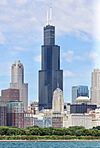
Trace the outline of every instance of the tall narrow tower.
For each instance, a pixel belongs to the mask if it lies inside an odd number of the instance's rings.
[[[39,72],[39,110],[46,109],[51,109],[52,107],[53,93],[54,91],[57,87],[59,84],[59,88],[63,91],[63,70],[60,70],[60,46],[56,45],[55,44],[55,27],[51,25],[48,24],[45,28],[44,26],[44,45],[42,45],[42,59],[41,70]]]
[[[18,99],[21,101],[23,101],[24,105],[24,110],[26,111],[28,107],[28,84],[26,83],[24,83],[24,68],[23,64],[19,61],[18,61],[14,63],[11,68],[11,80],[10,87],[15,89],[19,89],[20,98]]]
[[[95,104],[100,107],[100,69],[94,69],[94,71],[92,73],[91,86],[91,103]]]

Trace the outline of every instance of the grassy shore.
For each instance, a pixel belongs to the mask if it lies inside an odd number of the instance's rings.
[[[58,140],[62,141],[66,140],[70,141],[71,140],[100,140],[100,127],[96,127],[91,129],[85,129],[84,127],[80,127],[76,126],[75,127],[63,128],[51,128],[53,127],[47,128],[33,127],[23,128],[25,129],[20,128],[10,127],[0,127],[0,140],[27,140],[31,141],[29,140],[38,141],[53,140],[58,141]]]
[[[14,136],[0,136],[0,141],[4,140],[2,141],[11,140],[9,141],[14,140],[21,140],[24,141],[22,140],[26,141],[27,140],[32,141],[30,140],[35,141],[60,141],[58,140],[63,141],[85,141],[92,140],[90,141],[94,140],[98,141],[96,140],[100,141],[100,137],[86,136],[76,136],[78,137],[74,136],[25,136],[27,135],[23,136],[18,136],[12,135]]]

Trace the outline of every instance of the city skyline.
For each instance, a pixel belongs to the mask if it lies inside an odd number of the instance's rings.
[[[91,73],[94,67],[100,68],[99,56],[100,50],[99,52],[100,38],[98,29],[99,23],[97,14],[98,10],[98,7],[96,7],[96,2],[93,0],[87,2],[86,0],[78,0],[76,4],[74,0],[73,1],[67,0],[59,1],[52,2],[53,12],[53,16],[52,25],[56,26],[56,40],[57,40],[56,44],[60,45],[61,49],[61,67],[64,71],[64,102],[71,102],[71,89],[73,85],[88,85],[90,89],[91,79]],[[29,85],[29,103],[37,99],[38,101],[38,71],[40,68],[40,62],[41,44],[43,44],[42,37],[43,39],[43,33],[42,29],[46,24],[46,12],[48,8],[49,1],[43,0],[35,0],[34,2],[31,0],[10,0],[9,4],[7,0],[3,0],[0,3],[0,21],[1,19],[0,28],[0,52],[1,50],[0,59],[0,89],[4,89],[9,87],[10,77],[10,68],[13,63],[17,60],[21,60],[25,68],[25,80]],[[98,20],[96,24],[94,20]],[[59,4],[60,3],[63,5],[59,6]],[[39,13],[41,9],[41,14]],[[97,27],[94,25],[97,24]]]

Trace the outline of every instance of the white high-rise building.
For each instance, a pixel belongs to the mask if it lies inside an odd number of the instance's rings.
[[[91,103],[93,104],[97,104],[95,105],[100,106],[100,69],[94,69],[94,71],[92,73],[91,86]]]
[[[12,63],[11,72],[11,80],[10,87],[12,88],[19,89],[20,93],[20,97],[19,100],[22,101],[23,101],[24,105],[24,110],[27,111],[28,105],[28,84],[26,83],[24,83],[24,68],[23,64],[19,61],[15,62],[13,65]]]
[[[52,107],[53,112],[55,112],[64,113],[64,105],[63,92],[60,88],[58,88],[53,92],[53,96]]]

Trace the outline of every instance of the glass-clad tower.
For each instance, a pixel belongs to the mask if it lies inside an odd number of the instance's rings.
[[[63,92],[63,70],[60,70],[60,47],[61,46],[55,45],[55,27],[51,25],[46,25],[48,26],[44,27],[44,45],[42,47],[42,59],[41,70],[39,72],[39,110],[46,109],[51,109],[52,107],[53,92],[58,86]]]
[[[79,85],[77,86],[73,86],[72,89],[72,103],[75,103],[76,102],[76,98],[80,96],[84,96],[89,97],[89,91],[88,86]]]

